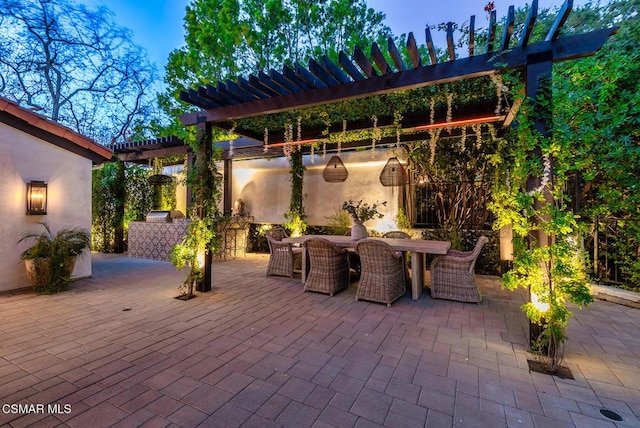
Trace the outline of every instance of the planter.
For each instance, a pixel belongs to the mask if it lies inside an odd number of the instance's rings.
[[[366,227],[360,222],[354,222],[354,223],[351,229],[351,236],[353,240],[358,240],[363,239],[368,237],[368,233]]]
[[[36,258],[32,259],[24,259],[26,272],[30,284],[34,287],[36,291],[54,292],[61,291],[51,289],[51,260],[48,258]],[[63,275],[69,278],[74,269],[77,258],[77,256],[65,258],[63,270]]]

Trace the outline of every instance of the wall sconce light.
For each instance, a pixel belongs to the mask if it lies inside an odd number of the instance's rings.
[[[43,181],[33,181],[26,184],[27,188],[27,215],[47,215],[47,184]]]

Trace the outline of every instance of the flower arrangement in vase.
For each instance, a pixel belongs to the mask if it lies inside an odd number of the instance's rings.
[[[370,205],[364,202],[364,198],[357,201],[350,200],[343,202],[342,209],[348,213],[352,217],[353,223],[351,231],[351,237],[355,240],[366,238],[368,235],[366,228],[362,223],[375,218],[382,218],[384,215],[377,210],[381,207],[386,206],[387,202],[376,202]]]

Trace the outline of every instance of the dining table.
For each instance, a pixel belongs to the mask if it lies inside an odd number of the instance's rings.
[[[451,242],[432,240],[391,238],[369,237],[368,239],[380,240],[390,245],[394,251],[411,253],[411,274],[412,300],[418,300],[421,296],[424,285],[424,254],[431,254],[442,255],[447,253],[451,246]],[[354,249],[359,240],[355,240],[351,236],[335,235],[304,235],[296,237],[287,237],[283,238],[283,242],[301,246],[306,240],[314,238],[322,238],[341,248]],[[305,282],[308,269],[308,258],[303,245],[302,268],[301,282]]]

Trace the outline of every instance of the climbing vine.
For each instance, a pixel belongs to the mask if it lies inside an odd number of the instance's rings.
[[[499,144],[497,152],[490,159],[496,171],[496,177],[493,183],[491,208],[496,217],[494,228],[512,227],[514,248],[513,269],[503,276],[505,288],[514,289],[520,287],[530,290],[531,300],[521,307],[532,323],[540,326],[541,333],[532,345],[538,356],[542,356],[550,371],[556,370],[563,359],[562,345],[567,340],[566,329],[571,312],[567,307],[567,301],[582,307],[592,301],[587,282],[583,255],[579,246],[581,231],[575,216],[568,207],[563,193],[567,170],[571,164],[571,151],[565,146],[569,141],[542,135],[534,129],[532,117],[545,121],[547,129],[553,131],[551,81],[545,78],[539,81],[539,92],[534,104],[524,103],[518,115],[519,127]]]
[[[286,221],[284,225],[290,232],[294,236],[303,235],[307,228],[306,219],[303,203],[303,190],[304,174],[307,168],[303,165],[302,152],[296,149],[289,158],[290,170],[291,192],[290,206],[288,212],[284,214]]]
[[[216,163],[221,157],[221,149],[214,149],[210,136],[204,129],[200,129],[196,138],[189,139],[189,144],[193,149],[195,157],[195,163],[188,173],[186,180],[192,189],[193,199],[189,214],[190,222],[185,236],[182,241],[173,247],[171,255],[172,262],[177,269],[189,268],[185,280],[179,289],[182,298],[187,299],[193,297],[193,290],[204,278],[205,255],[216,251],[219,245],[217,241],[216,226],[222,217],[218,207],[221,196],[221,180],[217,171]]]

